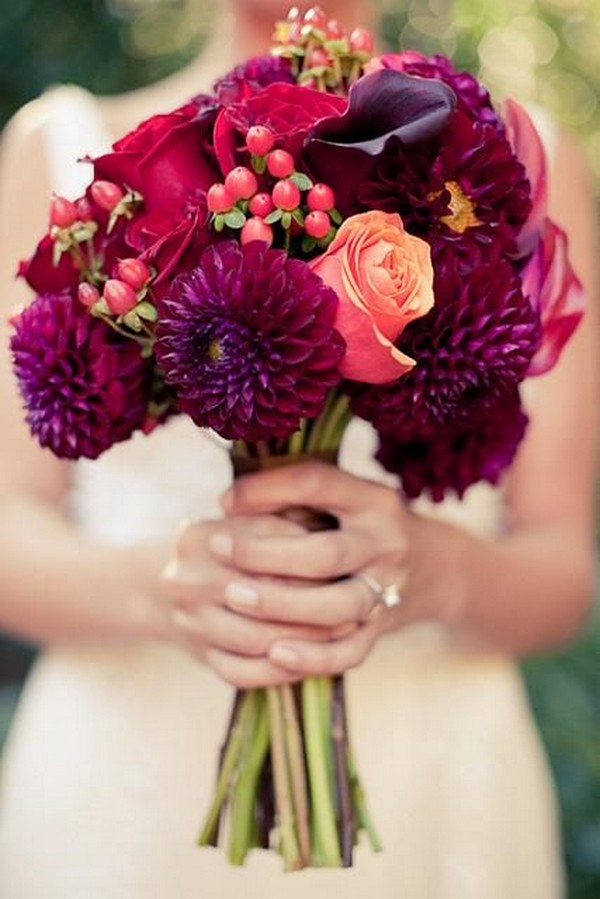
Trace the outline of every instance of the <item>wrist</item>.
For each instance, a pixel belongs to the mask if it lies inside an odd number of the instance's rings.
[[[167,559],[167,549],[163,544],[153,543],[145,543],[119,549],[120,558],[118,564],[121,580],[125,585],[125,599],[123,611],[125,633],[130,635],[132,639],[164,641],[171,639],[172,626],[168,612],[168,607],[161,589],[161,572]]]

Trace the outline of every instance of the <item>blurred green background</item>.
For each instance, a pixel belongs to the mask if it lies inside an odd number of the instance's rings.
[[[508,95],[545,105],[559,121],[577,133],[586,150],[600,197],[600,0],[422,0],[381,0],[381,40],[389,48],[406,47],[450,54],[459,65],[479,73],[496,98]],[[146,84],[164,76],[193,57],[200,50],[210,24],[213,5],[209,0],[13,0],[3,5],[0,21],[0,126],[17,108],[51,84],[72,80],[100,93],[111,93]],[[570,899],[600,899],[600,615],[596,612],[587,630],[571,649],[528,661],[523,667],[534,709],[548,750],[559,789],[564,825]],[[23,677],[34,653],[30,650],[5,640],[0,646],[0,743],[5,733]]]

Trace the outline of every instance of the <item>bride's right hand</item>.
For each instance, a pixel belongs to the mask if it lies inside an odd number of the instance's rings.
[[[222,530],[222,522],[207,521],[182,524],[161,577],[162,597],[166,603],[169,622],[168,635],[211,668],[223,679],[236,687],[248,688],[294,682],[299,676],[288,672],[268,661],[269,649],[274,642],[286,639],[332,640],[337,634],[329,627],[301,626],[272,621],[258,621],[237,613],[226,605],[225,588],[231,580],[232,568],[212,555],[207,547],[211,536]],[[232,518],[229,526],[263,536],[276,535],[293,535],[303,530],[302,526],[273,515]]]

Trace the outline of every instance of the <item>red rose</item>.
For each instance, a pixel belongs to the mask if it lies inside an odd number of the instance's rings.
[[[168,278],[195,265],[201,252],[214,238],[206,228],[209,216],[204,193],[195,201],[190,201],[184,205],[176,203],[166,204],[148,213],[137,216],[129,226],[127,236],[129,244],[141,254],[140,258],[156,269],[158,273],[153,285],[154,289]]]
[[[321,119],[343,114],[348,103],[347,98],[292,84],[277,82],[233,105],[224,108],[219,112],[215,126],[214,143],[215,152],[224,175],[238,164],[236,151],[243,146],[247,130],[254,125],[265,125],[273,132],[278,147],[287,150],[297,159],[307,133],[314,124]]]
[[[189,195],[198,189],[207,190],[210,185],[221,178],[212,150],[212,131],[216,113],[214,109],[208,109],[200,113],[193,104],[166,116],[156,116],[148,120],[135,131],[114,145],[113,151],[94,160],[95,180],[107,180],[137,191],[142,195],[147,211],[164,203],[184,202]]]

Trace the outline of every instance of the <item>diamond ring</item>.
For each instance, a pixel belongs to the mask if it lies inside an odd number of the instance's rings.
[[[403,601],[397,583],[392,583],[385,585],[381,584],[375,577],[366,572],[357,572],[354,577],[366,585],[369,589],[386,608],[392,608],[398,606]]]

